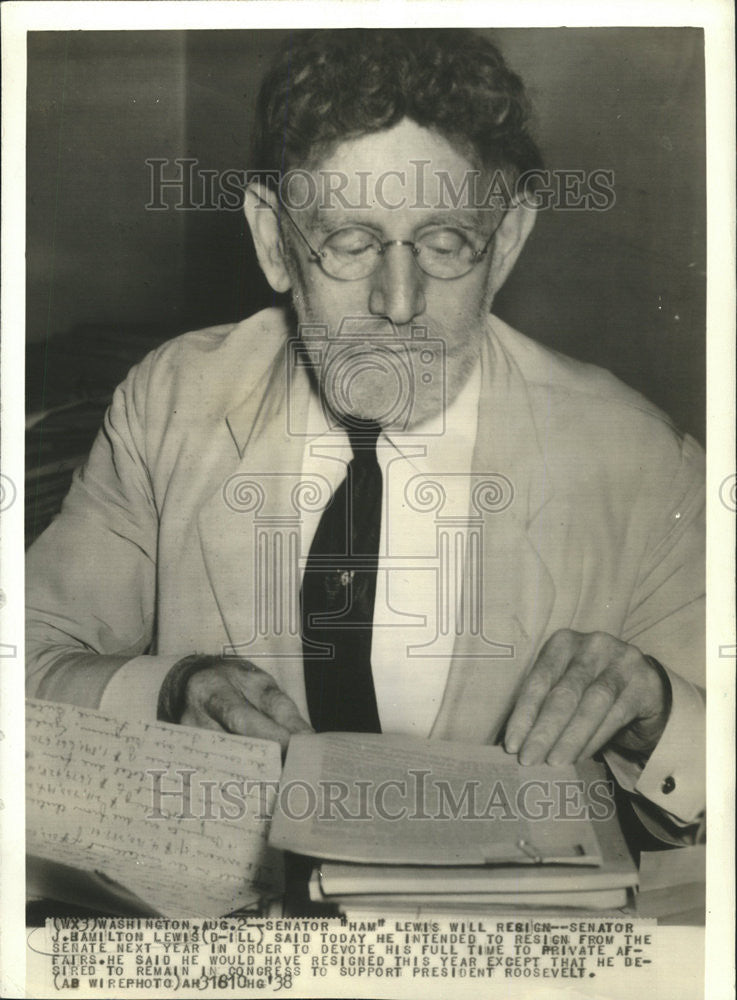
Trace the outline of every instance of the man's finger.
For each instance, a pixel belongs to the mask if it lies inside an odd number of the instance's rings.
[[[511,753],[517,753],[524,742],[536,721],[542,706],[551,690],[566,669],[578,638],[578,634],[567,630],[561,630],[549,638],[542,648],[538,657],[523,685],[512,713],[507,723],[505,735],[505,749]]]
[[[277,741],[285,748],[292,732],[309,730],[309,726],[301,718],[292,701],[280,690],[271,676],[253,665],[229,664],[196,673],[190,680],[187,689],[187,702],[182,722],[204,728],[219,728],[232,733]],[[278,718],[274,719],[269,711],[270,704],[276,708]],[[255,705],[250,703],[254,698],[259,702]],[[280,724],[284,718],[290,725]],[[261,704],[268,710],[264,713]]]
[[[203,708],[209,716],[219,722],[226,731],[243,735],[251,735],[247,730],[248,712],[247,714],[248,703],[240,692],[231,685],[226,682],[213,687],[209,693],[204,703]]]
[[[220,732],[224,731],[224,727],[214,719],[202,711],[190,708],[186,708],[179,721],[181,725],[204,729],[214,730]]]
[[[255,738],[267,739],[278,742],[284,747],[288,746],[290,732],[247,702],[238,690],[229,685],[212,692],[206,703],[206,709],[211,718],[215,719],[226,731]]]
[[[638,716],[637,705],[625,694],[616,701],[603,721],[590,738],[579,754],[577,760],[585,759],[591,756],[607,745],[618,732],[634,720]]]
[[[272,740],[279,743],[283,750],[287,749],[292,733],[248,704],[246,711],[246,733],[249,737]]]
[[[243,674],[240,680],[240,685],[248,701],[263,714],[290,733],[313,731],[311,726],[301,715],[294,701],[280,688],[269,674],[257,668]]]
[[[591,656],[584,652],[572,659],[559,681],[550,691],[521,749],[519,758],[522,765],[542,763],[565,729],[580,709],[580,704],[585,692],[596,673],[597,667]]]
[[[572,718],[547,756],[548,764],[561,765],[575,762],[594,735],[604,722],[624,689],[626,683],[617,671],[608,669],[599,674],[587,687]]]

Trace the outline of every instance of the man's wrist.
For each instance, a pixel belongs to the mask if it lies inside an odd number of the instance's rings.
[[[667,727],[671,714],[673,699],[672,685],[667,671],[662,664],[649,654],[641,654],[659,677],[663,694],[663,705],[655,721],[650,719],[644,720],[634,720],[633,729],[639,732],[642,741],[640,746],[634,746],[631,741],[624,738],[621,743],[617,743],[616,736],[609,747],[623,758],[641,770],[645,768],[651,755],[655,750]],[[653,730],[647,737],[644,731],[645,725],[653,726]],[[622,732],[626,737],[627,729]]]
[[[704,695],[700,689],[665,667],[672,699],[666,726],[644,765],[618,747],[611,745],[605,752],[605,757],[619,785],[634,796],[633,805],[645,799],[654,807],[649,814],[652,818],[658,810],[663,812],[674,830],[697,825],[704,812],[705,759],[705,726]],[[642,808],[651,809],[647,804]]]
[[[193,675],[216,664],[221,659],[213,655],[195,653],[181,659],[174,664],[165,677],[159,692],[157,711],[157,720],[172,723],[179,723],[186,707],[186,694],[188,682]]]
[[[648,654],[643,654],[646,660],[659,676],[663,690],[664,703],[662,713],[662,723],[658,736],[653,745],[646,754],[644,758],[643,765],[644,766],[660,740],[670,719],[673,701],[673,694],[671,682],[667,671],[661,663],[652,656]]]

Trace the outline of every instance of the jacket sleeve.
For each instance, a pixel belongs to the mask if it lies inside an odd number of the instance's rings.
[[[609,750],[606,758],[618,782],[632,794],[633,805],[649,830],[669,843],[692,842],[701,832],[705,802],[705,697],[704,693],[705,625],[705,592],[704,455],[698,444],[687,435],[682,442],[677,470],[666,482],[660,500],[655,493],[649,500],[655,509],[651,516],[650,535],[641,562],[637,588],[631,601],[624,639],[665,666],[671,684],[672,706],[666,729],[644,768]]]
[[[29,550],[27,558],[26,673],[28,695],[98,707],[106,685],[123,663],[147,651],[152,641],[155,608],[156,562],[158,516],[148,469],[145,438],[147,386],[154,355],[149,355],[117,389],[85,466],[77,471],[60,513]]]

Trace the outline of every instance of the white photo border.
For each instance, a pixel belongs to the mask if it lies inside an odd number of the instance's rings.
[[[707,912],[705,952],[706,998],[733,996],[734,884],[734,681],[736,649],[734,607],[734,512],[723,496],[734,496],[735,414],[734,410],[735,298],[734,13],[729,0],[643,0],[598,6],[585,2],[534,0],[430,3],[410,0],[343,2],[339,0],[225,0],[157,2],[101,2],[10,2],[2,5],[2,274],[1,331],[2,477],[0,575],[4,603],[0,607],[0,762],[0,889],[0,993],[10,997],[25,994],[23,735],[23,483],[25,260],[25,148],[26,32],[41,30],[86,30],[268,28],[311,26],[490,26],[501,27],[703,26],[706,49],[707,172],[707,491],[708,501],[707,586],[708,783]],[[690,947],[698,950],[694,929],[663,927],[674,957]],[[675,998],[679,964],[674,958],[672,992],[662,983],[662,997]]]

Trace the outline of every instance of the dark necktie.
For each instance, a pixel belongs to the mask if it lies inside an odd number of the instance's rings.
[[[381,732],[371,669],[371,644],[381,523],[382,475],[375,451],[380,425],[366,422],[347,428],[353,454],[345,479],[336,490],[331,503],[322,514],[308,557],[301,589],[302,637],[306,691],[311,723],[317,731]]]

